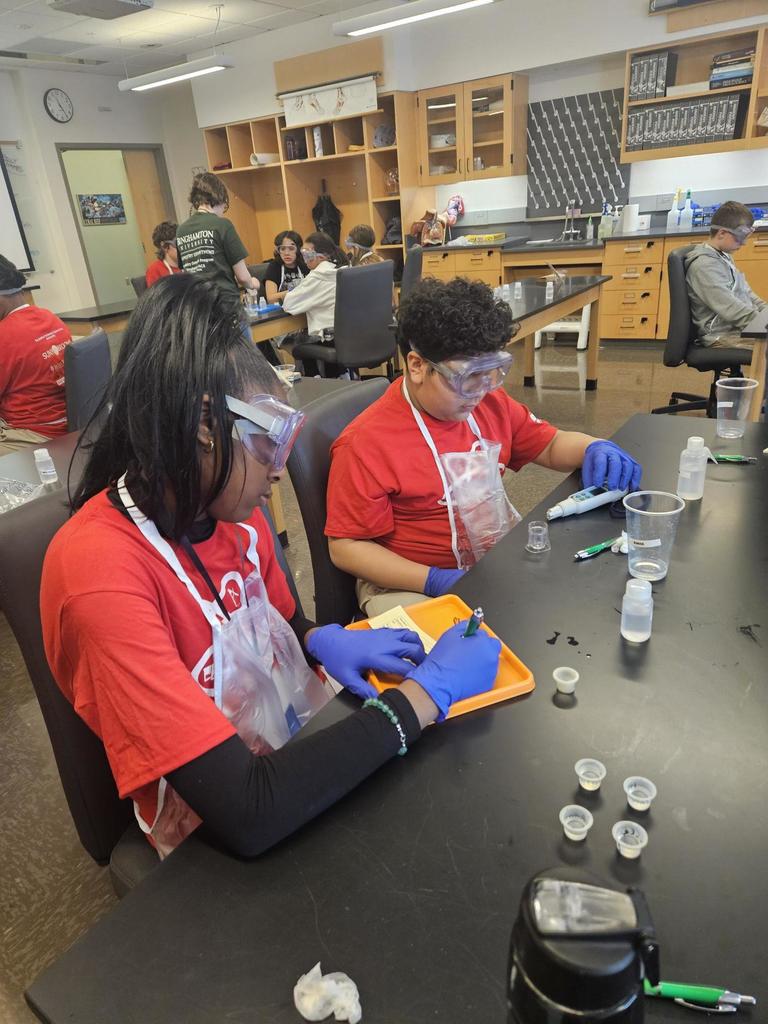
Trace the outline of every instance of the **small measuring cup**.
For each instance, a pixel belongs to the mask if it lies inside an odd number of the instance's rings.
[[[540,521],[533,521],[528,524],[528,541],[526,545],[526,550],[532,553],[539,553],[551,550],[547,523]]]
[[[606,768],[600,761],[590,758],[583,758],[576,762],[574,769],[577,775],[580,787],[586,791],[593,792],[599,789],[602,782],[606,775]]]
[[[558,692],[565,694],[573,694],[580,677],[579,672],[571,667],[561,666],[553,670],[553,680],[555,681]]]
[[[593,824],[593,817],[589,810],[578,805],[567,805],[559,812],[559,819],[567,839],[577,842],[583,841]]]
[[[637,811],[647,811],[657,794],[657,789],[654,783],[645,777],[633,776],[624,780],[623,787],[630,807]]]
[[[632,821],[618,821],[612,828],[612,835],[617,847],[619,854],[627,859],[637,859],[648,842],[648,834],[642,826]]]

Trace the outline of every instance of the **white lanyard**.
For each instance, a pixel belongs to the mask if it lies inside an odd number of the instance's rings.
[[[165,258],[164,258],[162,262],[163,262],[167,269],[170,276],[172,276],[174,272],[173,268]]]
[[[411,410],[422,435],[431,452],[442,483],[451,532],[451,544],[457,567],[461,566],[461,561],[458,548],[458,538],[455,515],[448,482],[435,445],[421,414],[414,405],[408,392],[405,377],[403,377],[402,392]],[[473,415],[470,415],[466,421],[482,446],[486,446]]]

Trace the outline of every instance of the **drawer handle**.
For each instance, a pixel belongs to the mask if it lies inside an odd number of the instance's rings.
[[[626,246],[623,251],[626,253],[634,253],[641,252],[643,247],[639,245],[635,246]]]
[[[634,322],[634,318],[632,317],[623,317],[622,320],[622,324],[628,326],[632,326]]]
[[[634,298],[625,297],[622,301],[622,306],[637,304],[637,300]]]
[[[760,240],[753,243],[753,248],[761,248],[768,247],[768,240]]]
[[[641,293],[641,298],[643,298],[644,299],[649,297],[651,292],[645,291]]]
[[[637,270],[632,272],[626,272],[621,275],[623,279],[639,279],[640,274]]]

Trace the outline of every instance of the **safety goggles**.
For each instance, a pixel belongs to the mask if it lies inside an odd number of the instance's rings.
[[[746,225],[742,225],[733,229],[724,228],[726,231],[734,236],[740,244],[744,244],[749,237],[754,233],[755,229],[754,227]]]
[[[295,244],[288,244],[286,245],[280,245],[278,248],[278,252],[285,253],[297,253],[297,248]]]
[[[500,387],[512,364],[513,358],[511,354],[503,350],[497,352],[479,355],[465,359],[454,359],[442,362],[434,362],[421,356],[430,366],[444,378],[452,389],[462,397],[471,399],[485,394]]]
[[[272,395],[261,394],[250,397],[248,401],[244,402],[230,396],[225,397],[227,408],[238,417],[233,424],[232,434],[257,461],[278,471],[284,468],[292,447],[305,419],[305,414],[281,402]]]
[[[322,255],[315,250],[310,250],[302,248],[300,251],[303,258],[306,262],[311,261]]]

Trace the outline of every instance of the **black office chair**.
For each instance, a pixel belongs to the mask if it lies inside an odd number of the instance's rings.
[[[64,352],[65,395],[66,400],[68,431],[84,429],[97,407],[111,378],[112,372],[109,338],[103,329],[98,329],[90,335],[76,338],[67,345]]]
[[[751,362],[752,352],[746,349],[705,347],[695,343],[696,327],[692,320],[685,271],[685,260],[688,254],[695,246],[689,245],[671,251],[668,257],[668,283],[670,298],[670,312],[668,334],[665,345],[663,360],[665,366],[675,367],[684,363],[700,372],[710,372],[714,374],[708,397],[676,391],[671,393],[669,405],[651,410],[653,414],[672,414],[706,409],[707,417],[716,416],[715,384],[722,374],[734,377],[743,376],[741,367]]]
[[[332,392],[312,402],[304,409],[306,420],[288,459],[287,468],[299,505],[308,541],[312,563],[315,594],[315,620],[321,624],[351,622],[360,611],[355,592],[355,578],[334,566],[330,558],[327,539],[324,533],[326,521],[326,496],[330,464],[330,449],[333,442],[350,422],[385,392],[388,385],[386,378],[379,377]]]
[[[400,290],[400,302],[404,299],[421,279],[422,275],[423,251],[421,245],[415,245],[407,250]]]
[[[350,370],[376,367],[386,362],[389,380],[394,376],[393,358],[397,346],[392,330],[393,261],[387,260],[378,263],[340,269],[337,274],[334,322],[334,342],[332,347],[312,342],[300,343],[293,348],[293,356],[298,359],[316,359],[322,367],[324,363],[336,364]]]
[[[140,297],[147,289],[146,277],[143,275],[131,277],[131,283],[137,296]]]
[[[252,277],[256,277],[259,281],[261,286],[260,294],[263,294],[264,276],[269,265],[269,261],[255,264],[248,264],[248,270]]]
[[[22,654],[44,718],[68,806],[83,847],[99,865],[108,865],[114,890],[120,898],[149,874],[160,860],[137,825],[131,801],[119,798],[103,745],[100,740],[77,714],[52,677],[44,652],[39,607],[39,590],[44,556],[51,539],[68,517],[68,505],[63,490],[48,493],[0,516],[0,602]],[[276,553],[300,610],[298,595],[270,517],[266,515],[272,530]]]

